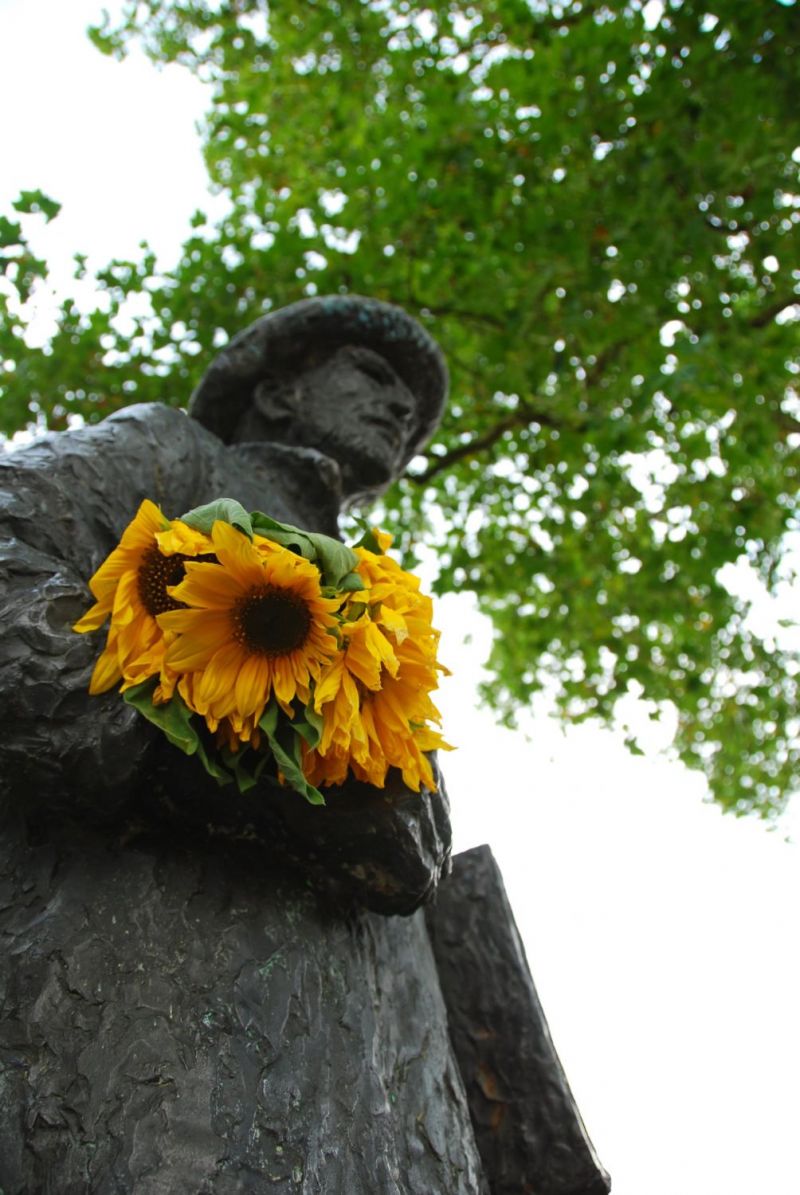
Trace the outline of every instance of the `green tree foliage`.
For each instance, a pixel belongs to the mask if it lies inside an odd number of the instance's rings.
[[[81,311],[68,301],[51,345],[22,352],[26,308],[5,299],[0,351],[18,364],[4,375],[3,420],[9,432],[35,415],[59,428],[72,412],[93,420],[134,399],[184,403],[215,347],[263,311],[309,294],[348,289],[398,302],[422,319],[443,345],[452,368],[452,403],[440,434],[390,500],[389,516],[404,548],[426,541],[438,551],[441,590],[473,590],[497,628],[486,697],[507,721],[546,685],[568,719],[610,718],[617,698],[630,689],[681,711],[676,750],[688,764],[702,768],[723,807],[768,815],[782,807],[796,773],[797,659],[751,631],[746,606],[721,584],[722,567],[745,559],[770,591],[786,574],[785,534],[797,526],[797,375],[798,211],[798,7],[775,0],[675,0],[665,4],[482,0],[481,4],[392,0],[130,0],[122,24],[92,31],[99,48],[120,55],[138,38],[156,61],[178,61],[209,82],[212,101],[203,132],[210,177],[230,197],[230,212],[215,226],[198,212],[175,271],[160,273],[151,253],[101,272],[97,310]],[[9,278],[24,299],[40,269],[9,220],[0,226]],[[122,320],[132,293],[140,315]]]

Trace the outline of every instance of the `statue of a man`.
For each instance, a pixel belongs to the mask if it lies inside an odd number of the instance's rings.
[[[55,435],[0,460],[0,941],[0,1191],[169,1195],[487,1195],[534,1189],[546,1195],[600,1195],[607,1191],[550,1042],[496,869],[486,847],[462,857],[427,925],[422,909],[449,868],[450,834],[445,791],[410,793],[391,771],[385,791],[348,783],[321,810],[266,779],[244,797],[221,789],[113,692],[90,698],[87,684],[101,644],[70,629],[89,604],[87,583],[145,497],[171,518],[222,496],[296,526],[335,535],[341,507],[379,495],[424,444],[440,417],[448,380],[440,350],[419,324],[396,307],[359,297],[336,296],[302,302],[268,315],[235,338],[211,365],[185,413],[158,403],[127,408],[94,427]]]
[[[446,371],[439,349],[419,325],[396,307],[354,296],[310,300],[269,315],[232,341],[210,368],[186,413],[156,404],[128,408],[93,428],[56,435],[0,461],[4,615],[0,629],[0,717],[2,724],[3,1015],[0,1050],[7,1067],[0,1093],[0,1189],[183,1194],[230,1192],[464,1193],[481,1190],[481,1171],[422,913],[397,919],[363,909],[411,913],[434,889],[450,855],[445,794],[409,794],[394,777],[385,793],[355,784],[321,810],[308,808],[298,794],[266,785],[243,797],[215,788],[195,760],[182,757],[114,693],[88,697],[88,677],[100,644],[69,629],[87,606],[86,583],[146,496],[172,517],[222,495],[298,526],[335,535],[341,505],[385,489],[431,432],[445,400]]]
[[[341,506],[375,497],[396,477],[438,424],[447,390],[447,371],[439,348],[422,327],[399,308],[355,295],[306,300],[266,316],[236,337],[214,361],[191,400],[189,414],[156,403],[128,408],[93,428],[52,436],[30,449],[1,459],[0,525],[6,532],[5,617],[0,633],[0,717],[6,731],[0,750],[6,784],[33,802],[40,797],[52,818],[57,807],[92,820],[144,816],[142,782],[158,773],[166,801],[175,802],[177,787],[193,793],[179,814],[180,819],[216,823],[217,831],[231,834],[267,817],[266,836],[275,837],[274,816],[318,858],[336,848],[339,877],[346,871],[352,885],[373,888],[377,907],[409,912],[434,885],[447,857],[449,838],[445,803],[425,797],[398,804],[398,777],[391,777],[392,801],[372,800],[355,784],[337,805],[338,817],[311,816],[300,801],[266,808],[209,791],[193,760],[187,768],[144,721],[112,693],[87,697],[87,670],[100,644],[72,634],[71,626],[87,603],[86,583],[145,497],[153,499],[170,518],[217,497],[232,497],[283,522],[336,536]],[[391,849],[365,814],[364,802],[385,823]],[[385,859],[380,868],[363,854],[367,834]],[[407,831],[397,838],[398,808]]]

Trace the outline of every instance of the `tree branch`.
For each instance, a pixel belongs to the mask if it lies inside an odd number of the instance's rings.
[[[454,448],[442,456],[435,458],[424,472],[416,476],[409,475],[411,481],[419,485],[425,484],[460,460],[491,448],[507,431],[535,423],[544,426],[559,428],[564,426],[564,422],[544,412],[535,410],[530,404],[521,403],[518,408],[500,420],[488,431]],[[607,368],[627,346],[627,340],[609,344],[599,355],[593,366],[587,372],[584,384],[588,390],[596,384]],[[588,424],[589,420],[571,425],[572,430],[584,430]]]
[[[735,221],[726,222],[719,217],[712,217],[706,216],[704,220],[706,227],[710,230],[727,237],[742,235],[752,235],[753,229],[753,225],[747,224],[741,224]]]
[[[516,427],[523,427],[534,422],[544,426],[557,427],[561,426],[558,420],[542,412],[537,412],[528,406],[524,405],[502,419],[483,435],[473,437],[470,441],[460,445],[440,457],[435,458],[433,463],[421,474],[415,476],[409,475],[409,479],[419,485],[425,484],[460,460],[490,448],[508,431]]]

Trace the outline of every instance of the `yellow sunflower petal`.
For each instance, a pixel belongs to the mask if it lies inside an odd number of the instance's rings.
[[[264,580],[264,565],[263,558],[253,546],[247,536],[226,522],[216,521],[212,529],[212,538],[216,554],[221,565],[244,586],[261,584]]]
[[[106,621],[110,613],[112,605],[112,600],[105,600],[96,603],[72,626],[72,630],[79,633],[91,632],[100,628]]]
[[[288,704],[292,699],[296,688],[290,665],[285,657],[278,657],[271,662],[272,685],[279,702]]]
[[[229,573],[218,564],[187,561],[185,565],[185,578],[176,586],[170,587],[169,592],[173,598],[190,606],[218,609],[227,609],[243,594],[243,587],[238,578]]]
[[[156,618],[162,629],[178,634],[178,638],[167,648],[165,659],[167,664],[179,672],[196,670],[204,667],[221,647],[230,641],[232,628],[229,614],[223,611],[187,610],[169,611]]]
[[[268,686],[270,671],[266,656],[250,656],[244,660],[235,679],[235,698],[237,711],[244,719],[251,718],[256,720],[260,718],[269,695]]]
[[[89,694],[96,695],[105,692],[115,685],[123,676],[120,668],[115,644],[110,642],[98,658],[95,664],[89,686]]]
[[[196,681],[196,691],[200,700],[213,707],[215,716],[221,717],[236,709],[235,696],[236,679],[247,656],[237,642],[228,642],[219,648],[209,661]],[[243,715],[246,711],[236,710]]]
[[[188,556],[204,555],[213,553],[213,542],[209,536],[197,530],[178,520],[173,520],[167,530],[157,532],[155,536],[159,549],[163,554],[168,556],[178,553]]]

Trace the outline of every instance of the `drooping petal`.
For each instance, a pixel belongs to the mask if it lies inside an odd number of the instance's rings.
[[[115,645],[110,643],[98,658],[95,664],[89,686],[89,693],[94,696],[105,692],[117,683],[122,677]]]
[[[227,642],[216,651],[195,680],[195,690],[199,700],[213,707],[216,717],[222,717],[236,709],[235,694],[236,679],[246,657],[240,645],[234,642]]]
[[[271,662],[272,685],[279,702],[288,704],[293,698],[296,686],[292,675],[291,668],[286,657],[278,657]]]
[[[244,659],[235,680],[235,697],[237,712],[243,720],[250,718],[256,720],[261,716],[269,696],[268,685],[270,670],[266,657],[252,655]]]

